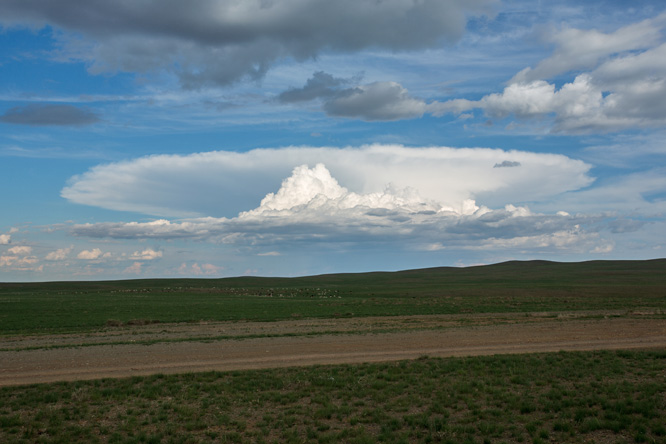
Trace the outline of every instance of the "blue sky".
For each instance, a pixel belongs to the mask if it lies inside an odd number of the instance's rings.
[[[3,191],[0,215],[0,281],[96,280],[147,277],[217,277],[247,275],[298,275],[484,264],[516,259],[575,261],[598,259],[646,259],[666,256],[666,6],[660,1],[572,1],[420,0],[309,0],[87,1],[5,0],[0,5],[0,179]]]

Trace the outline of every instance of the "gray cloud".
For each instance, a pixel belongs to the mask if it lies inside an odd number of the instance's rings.
[[[326,50],[352,52],[370,48],[378,48],[396,51],[422,49],[458,40],[464,32],[467,16],[491,14],[498,0],[436,1],[393,0],[384,3],[371,0],[311,0],[249,0],[241,2],[229,0],[197,0],[193,2],[170,0],[153,0],[147,1],[63,0],[56,3],[39,0],[6,0],[0,3],[0,19],[4,26],[38,26],[51,25],[66,32],[62,37],[63,50],[59,57],[87,61],[93,73],[118,71],[139,72],[167,69],[178,75],[184,87],[195,88],[208,85],[225,85],[243,78],[260,78],[276,61],[288,58],[303,60],[314,57]]]
[[[358,118],[368,121],[389,121],[421,117],[429,108],[424,101],[411,97],[406,89],[396,82],[378,82],[346,88],[343,87],[360,79],[346,79],[336,78],[326,72],[315,72],[303,87],[290,89],[278,95],[278,100],[283,103],[295,103],[323,99],[323,110],[330,116],[353,118]]]
[[[328,98],[340,94],[340,87],[349,83],[349,79],[336,78],[327,73],[321,71],[315,72],[311,78],[307,80],[305,85],[300,88],[292,88],[283,92],[278,96],[278,100],[283,103],[291,103],[309,101],[321,98]]]
[[[93,124],[100,120],[98,115],[90,110],[77,107],[72,105],[43,103],[44,104],[30,104],[23,106],[13,107],[6,111],[4,115],[0,116],[0,121],[5,123],[38,126],[79,126]]]
[[[70,234],[78,237],[122,239],[156,239],[165,240],[182,239],[256,247],[271,247],[304,243],[348,243],[365,244],[409,242],[414,248],[429,249],[454,248],[493,248],[504,249],[514,247],[525,249],[553,248],[567,250],[586,249],[590,251],[604,241],[596,234],[598,219],[586,216],[533,214],[525,209],[508,206],[504,209],[494,210],[482,208],[471,214],[459,214],[451,212],[416,212],[407,207],[390,209],[374,208],[363,205],[342,209],[333,201],[330,206],[318,207],[312,205],[280,211],[241,214],[235,218],[206,218],[175,221],[161,220],[150,222],[112,222],[75,225],[70,228]]]
[[[421,117],[428,110],[425,101],[411,97],[406,89],[396,82],[375,82],[342,91],[324,105],[324,109],[327,114],[334,116],[354,118],[359,118],[369,121],[389,121]]]
[[[494,166],[494,168],[500,168],[513,167],[517,167],[521,165],[521,163],[516,161],[510,161],[506,160],[500,163],[496,163]]]

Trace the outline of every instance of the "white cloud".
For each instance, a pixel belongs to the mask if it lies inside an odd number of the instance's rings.
[[[143,263],[139,262],[134,262],[132,265],[124,269],[123,273],[128,274],[141,274],[142,270]]]
[[[277,192],[267,194],[258,207],[232,218],[199,218],[173,222],[165,220],[146,223],[105,223],[74,225],[71,230],[74,235],[101,238],[105,237],[131,239],[157,238],[162,239],[185,238],[258,247],[277,244],[291,246],[304,242],[394,243],[413,246],[438,244],[462,248],[485,245],[490,247],[510,243],[512,239],[523,244],[533,241],[534,247],[543,248],[547,238],[555,246],[564,245],[558,233],[569,233],[568,240],[585,234],[580,225],[595,223],[596,219],[583,216],[571,216],[564,212],[552,215],[535,214],[525,207],[506,205],[503,209],[493,210],[477,205],[471,200],[466,200],[457,208],[423,198],[416,190],[387,187],[382,192],[356,193],[341,186],[322,163],[312,168],[305,166],[296,167]],[[190,273],[197,271],[184,268]]]
[[[95,248],[91,250],[84,250],[80,252],[77,256],[78,259],[87,260],[95,260],[101,257],[102,253],[101,249],[97,248]]]
[[[32,247],[26,246],[14,246],[16,247],[9,248],[7,251],[12,254],[17,255],[26,255],[31,253],[32,251]]]
[[[34,256],[26,256],[22,257],[16,256],[8,256],[4,255],[0,257],[0,266],[12,266],[19,267],[16,269],[22,270],[33,269],[29,267],[25,269],[25,266],[34,264],[40,261]]]
[[[615,246],[613,242],[608,242],[608,243],[595,247],[591,252],[591,253],[596,254],[606,254],[610,253],[614,250]]]
[[[572,83],[566,83],[557,91],[555,85],[542,80],[525,83],[516,83],[508,85],[503,92],[490,94],[477,101],[462,99],[456,99],[432,106],[438,116],[447,112],[459,113],[478,108],[482,108],[489,117],[503,119],[512,114],[521,119],[525,119],[554,117],[553,132],[579,133],[620,131],[629,128],[660,127],[666,125],[666,64],[662,77],[639,79],[633,79],[631,83],[611,88],[597,82],[594,77],[595,73],[578,75]]]
[[[666,26],[666,13],[656,18],[622,28],[612,34],[603,34],[595,30],[587,31],[569,29],[557,35],[554,39],[558,46],[552,56],[539,63],[534,69],[526,68],[514,77],[501,93],[489,94],[478,100],[456,99],[441,103],[434,102],[427,106],[431,112],[438,116],[449,112],[459,114],[475,109],[481,109],[492,118],[502,119],[512,115],[520,119],[537,119],[552,120],[552,131],[568,133],[612,132],[635,128],[652,128],[666,126],[666,45],[663,41],[662,32]],[[577,74],[573,79],[559,87],[545,79],[554,75],[571,71],[585,67],[590,71]]]
[[[73,247],[68,247],[70,248],[62,248],[48,253],[45,257],[46,260],[52,261],[56,261],[65,260],[71,251],[72,251]]]
[[[157,259],[163,256],[163,251],[156,251],[150,248],[148,248],[141,251],[137,251],[133,253],[130,257],[130,259],[135,260],[144,260],[144,261]]]
[[[14,256],[0,255],[0,266],[9,266],[13,264],[18,258],[17,256]]]
[[[202,264],[194,263],[188,266],[186,263],[182,263],[178,269],[178,273],[185,275],[193,275],[197,276],[208,275],[218,275],[225,268],[208,263]]]
[[[382,192],[363,194],[354,193],[340,186],[323,164],[317,164],[311,170],[306,164],[295,168],[290,177],[284,180],[281,187],[277,193],[269,193],[261,202],[257,209],[239,214],[239,220],[249,220],[275,214],[282,215],[302,212],[312,215],[320,211],[332,217],[338,212],[357,208],[391,210],[415,212],[434,212],[442,210],[456,212],[454,208],[448,207],[444,209],[438,204],[434,202],[427,202],[413,189],[403,189],[397,190],[389,186]],[[469,206],[465,200],[462,207]],[[474,211],[479,208],[474,207]]]
[[[0,267],[13,267],[11,269],[27,271],[25,270],[40,271],[42,267],[35,268],[31,266],[39,262],[38,258],[30,255],[32,252],[32,247],[28,246],[15,246],[7,250],[8,255],[0,255]]]
[[[59,0],[57,9],[48,2],[8,0],[0,3],[0,22],[6,26],[52,26],[64,31],[59,37],[62,50],[53,57],[61,60],[81,60],[87,62],[91,73],[123,71],[141,73],[162,70],[174,72],[184,87],[193,88],[209,85],[225,85],[243,78],[259,79],[277,61],[288,59],[301,61],[313,58],[325,51],[355,52],[368,48],[378,48],[395,51],[434,47],[445,41],[454,42],[463,35],[468,16],[491,14],[497,0],[471,0],[460,2],[393,0],[379,3],[372,0],[311,0],[282,0],[278,2],[259,0],[236,1],[226,0],[201,0],[195,8],[191,4],[171,3],[166,7],[158,0],[138,2],[124,1],[111,3],[101,0],[93,0],[82,3],[74,0]]]
[[[282,180],[290,175],[295,166],[324,164],[342,186],[358,194],[382,193],[386,188],[414,190],[426,201],[434,201],[459,209],[467,199],[475,199],[491,207],[502,206],[508,202],[517,203],[548,199],[553,196],[589,185],[593,180],[587,175],[590,165],[559,155],[482,148],[408,147],[397,145],[369,145],[358,148],[332,148],[290,147],[278,149],[258,149],[242,153],[217,151],[187,155],[164,155],[145,157],[130,161],[97,166],[82,175],[73,177],[60,194],[73,202],[117,210],[172,217],[220,216],[233,217],[256,206],[268,193],[278,189]],[[521,168],[492,168],[505,161],[521,163]]]
[[[10,243],[11,241],[11,235],[7,234],[1,234],[0,237],[0,245],[6,245]]]

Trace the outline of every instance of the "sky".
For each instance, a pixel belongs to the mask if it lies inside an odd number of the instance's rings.
[[[666,258],[666,4],[661,0],[564,0],[555,2],[527,0],[148,0],[2,0],[0,10],[0,282],[125,279],[167,277],[288,276],[487,264],[511,260],[575,261]]]

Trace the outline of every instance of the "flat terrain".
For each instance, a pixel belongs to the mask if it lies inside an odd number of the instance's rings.
[[[156,374],[270,368],[294,366],[390,361],[419,358],[425,355],[435,357],[484,355],[583,350],[666,348],[666,320],[660,312],[586,311],[582,312],[500,313],[490,314],[374,317],[339,319],[307,319],[270,322],[210,322],[117,327],[89,333],[26,336],[22,335],[0,337],[0,386]]]
[[[646,261],[598,261],[579,263],[513,262],[470,268],[437,268],[392,272],[328,275],[293,278],[168,279],[100,282],[0,283],[0,386],[45,382],[170,373],[388,361],[418,358],[425,355],[436,357],[578,350],[666,348],[666,259]]]
[[[328,275],[293,278],[250,277],[217,279],[166,279],[94,282],[0,283],[0,338],[7,336],[97,332],[109,326],[186,323],[233,321],[285,321],[299,319],[331,319],[428,315],[448,315],[551,312],[577,312],[611,310],[624,312],[640,310],[666,313],[666,259],[646,261],[598,261],[581,263],[511,262],[478,267],[458,268],[447,267],[405,271]]]
[[[408,442],[605,443],[666,442],[666,259],[647,261],[598,261],[581,263],[511,262],[487,266],[285,278],[173,279],[98,282],[0,283],[0,442],[182,443],[221,442],[403,443]]]

